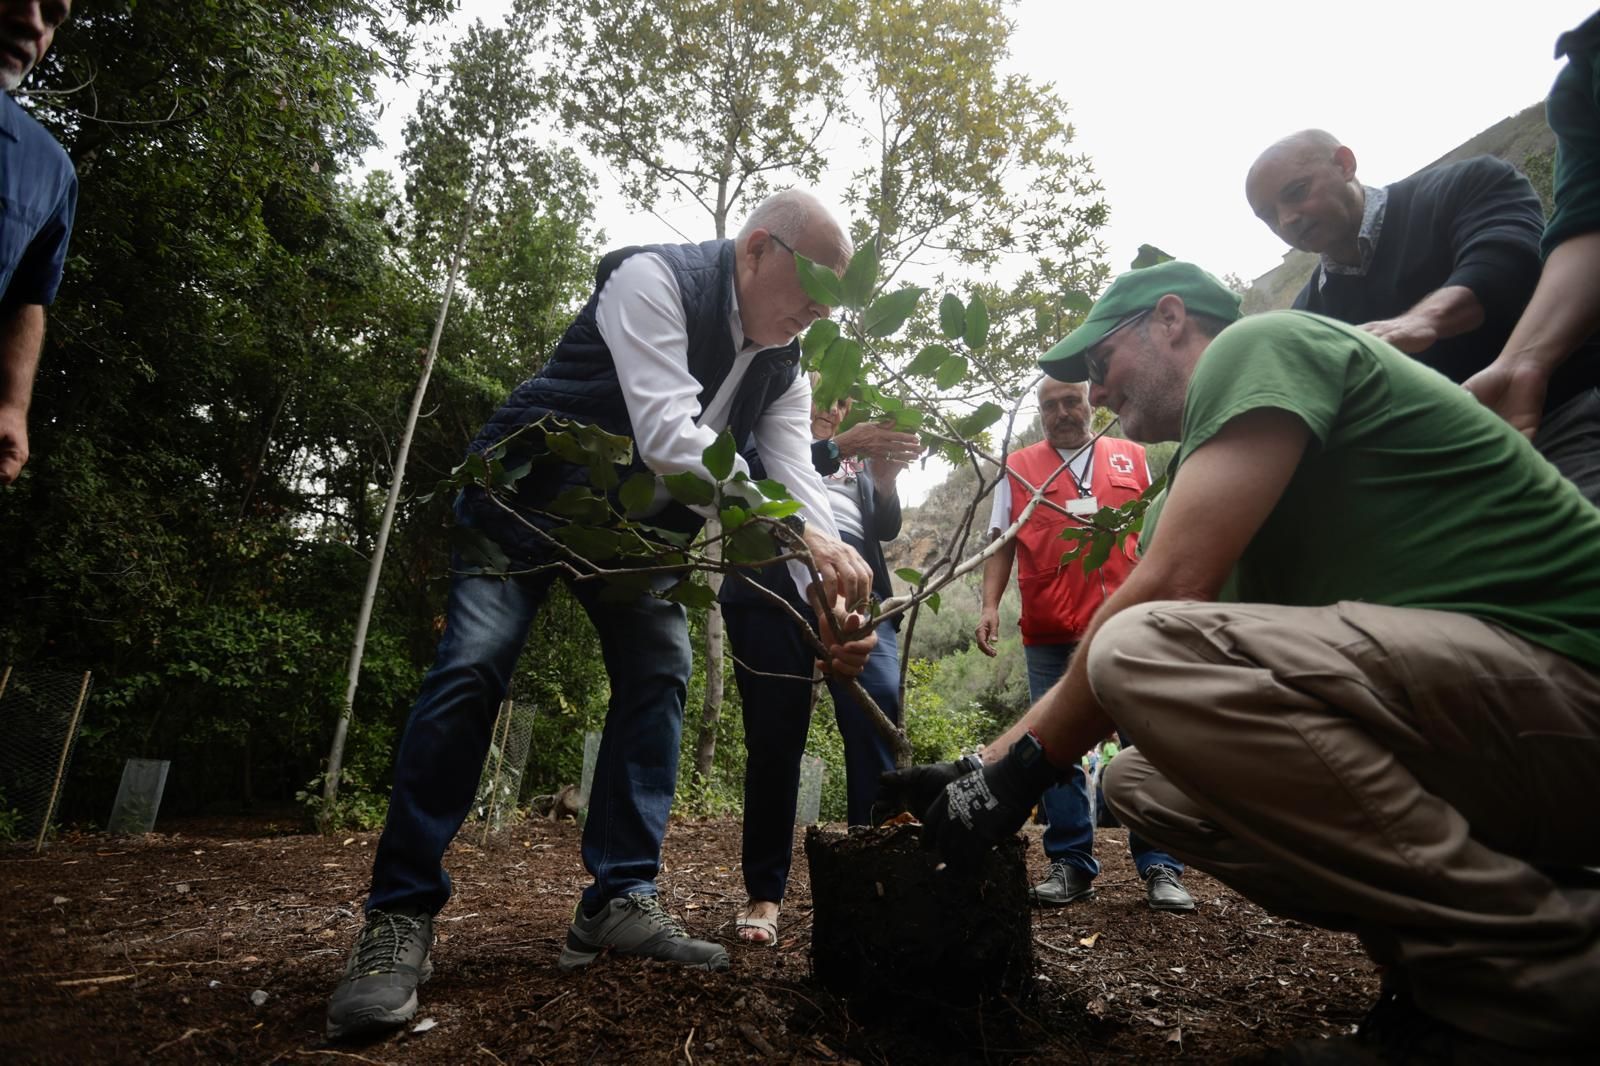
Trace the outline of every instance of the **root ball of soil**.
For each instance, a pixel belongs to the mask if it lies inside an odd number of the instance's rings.
[[[805,840],[813,899],[812,965],[815,975],[826,988],[857,1007],[893,1007],[887,999],[969,1005],[991,996],[1016,997],[1027,990],[1033,973],[1032,939],[1023,841],[1016,837],[995,848],[976,873],[959,874],[938,867],[937,857],[921,848],[916,826],[904,825],[845,834],[811,827]]]

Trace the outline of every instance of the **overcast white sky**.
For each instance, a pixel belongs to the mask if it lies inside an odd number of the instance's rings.
[[[1560,65],[1553,58],[1554,39],[1595,11],[1595,0],[1536,0],[1519,4],[1462,0],[1453,3],[1394,0],[1385,4],[1298,4],[1260,0],[1146,0],[1142,2],[1023,0],[1014,7],[1013,65],[1036,80],[1052,82],[1071,107],[1078,149],[1091,155],[1112,212],[1104,235],[1113,269],[1124,269],[1144,242],[1213,270],[1253,279],[1278,264],[1285,249],[1250,213],[1242,194],[1244,172],[1261,149],[1284,134],[1309,126],[1325,127],[1354,148],[1363,180],[1380,185],[1411,173],[1495,122],[1543,98]],[[667,221],[632,211],[615,193],[615,180],[602,168],[599,222],[614,244],[678,239]],[[403,121],[414,105],[416,88],[395,85],[380,129],[388,141],[367,165],[393,167]],[[697,239],[707,227],[698,208],[662,206],[661,215]],[[505,0],[467,0],[452,32],[476,18],[499,19]],[[908,502],[916,502],[939,478],[913,470],[900,484]]]

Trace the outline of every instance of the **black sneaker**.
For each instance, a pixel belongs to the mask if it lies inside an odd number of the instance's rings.
[[[326,1033],[329,1039],[337,1040],[372,1034],[404,1024],[417,1013],[417,986],[429,978],[433,968],[429,956],[433,939],[431,914],[373,910],[367,914],[366,922],[354,946],[342,980],[328,1003]]]
[[[1180,873],[1164,864],[1152,867],[1146,878],[1147,903],[1153,910],[1173,912],[1189,912],[1195,909],[1194,900],[1180,882]]]
[[[1063,862],[1053,862],[1045,879],[1030,890],[1030,899],[1038,906],[1062,906],[1076,901],[1093,899],[1095,895],[1091,877],[1087,872]]]
[[[571,972],[588,965],[606,948],[625,955],[638,955],[711,971],[724,971],[730,968],[729,955],[721,945],[689,937],[677,920],[667,914],[654,894],[635,893],[610,900],[594,917],[585,916],[579,903],[557,966],[563,971]]]

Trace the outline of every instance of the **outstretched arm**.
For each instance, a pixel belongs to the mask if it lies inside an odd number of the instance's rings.
[[[1030,729],[1038,736],[1055,766],[1067,766],[1115,727],[1094,696],[1087,679],[1088,650],[1106,620],[1139,603],[1161,600],[1214,600],[1251,540],[1280,499],[1305,450],[1311,431],[1297,416],[1277,408],[1257,408],[1235,418],[1185,460],[1171,487],[1160,521],[1162,533],[1126,581],[1097,612],[1065,676],[1010,729],[984,751],[986,762],[999,759]]]
[[[45,312],[43,306],[36,304],[23,304],[14,308],[0,323],[0,484],[10,484],[18,477],[30,454],[27,426],[27,420],[45,327]]]
[[[1577,347],[1600,331],[1600,239],[1600,230],[1576,236],[1553,248],[1540,276],[1537,288],[1497,360],[1463,383],[1484,404],[1530,438],[1539,427],[1550,378]]]

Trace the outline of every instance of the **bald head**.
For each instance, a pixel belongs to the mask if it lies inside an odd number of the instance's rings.
[[[767,196],[749,215],[739,233],[737,241],[742,245],[754,231],[762,230],[777,236],[792,245],[804,243],[820,253],[814,257],[801,250],[815,261],[842,272],[853,254],[853,245],[848,235],[826,206],[812,193],[792,187]]]
[[[1272,144],[1258,156],[1247,177],[1247,187],[1254,179],[1264,163],[1288,161],[1297,164],[1315,163],[1332,159],[1335,153],[1343,144],[1328,131],[1317,129],[1306,129],[1289,135]]]
[[[1281,139],[1264,150],[1251,167],[1246,178],[1246,195],[1253,212],[1281,239],[1293,247],[1354,265],[1360,262],[1357,240],[1364,206],[1364,192],[1357,178],[1355,153],[1324,129],[1305,129]]]
[[[821,201],[808,192],[792,188],[769,196],[753,210],[735,240],[735,284],[741,325],[746,338],[764,346],[783,345],[804,331],[815,319],[829,315],[830,308],[813,300],[801,283],[797,271],[797,255],[842,274],[851,259],[852,247],[848,235]]]

